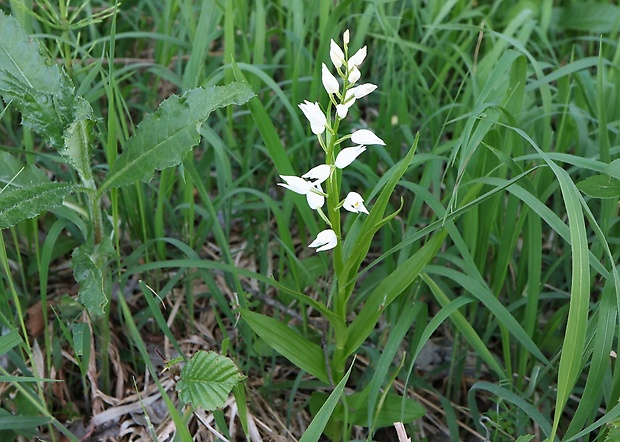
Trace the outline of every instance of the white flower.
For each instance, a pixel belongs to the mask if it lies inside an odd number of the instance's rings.
[[[354,94],[350,88],[345,94],[345,99],[344,97],[343,103],[336,105],[336,111],[338,115],[341,119],[345,118],[348,112],[348,109],[354,104],[356,99]]]
[[[328,164],[323,164],[313,168],[300,177],[311,182],[311,184],[315,186],[320,184],[327,180],[331,173],[331,168]]]
[[[361,76],[361,74],[359,70],[358,70],[356,66],[353,66],[350,70],[347,78],[349,82],[349,83],[353,84],[357,82]]]
[[[360,154],[366,150],[366,147],[362,145],[357,145],[359,146],[355,146],[342,149],[338,154],[335,161],[335,166],[341,169],[345,168],[353,162]]]
[[[378,137],[372,132],[366,129],[362,129],[352,133],[351,138],[354,144],[375,145],[385,145],[385,142]]]
[[[322,111],[320,107],[316,102],[312,103],[304,99],[304,103],[298,105],[310,123],[312,132],[316,135],[322,134],[325,130],[327,124],[327,120],[325,115]]]
[[[343,38],[344,46],[347,47],[349,43],[349,29],[346,29],[343,34]]]
[[[337,245],[337,237],[334,231],[330,229],[327,229],[322,231],[318,234],[316,238],[308,247],[318,247],[316,250],[317,252],[329,250],[333,248]]]
[[[343,203],[343,207],[348,211],[356,213],[361,213],[370,214],[364,205],[364,201],[360,194],[353,192],[349,192],[345,199]]]
[[[348,64],[349,67],[353,66],[358,67],[361,65],[365,58],[367,54],[367,47],[365,46],[361,48],[350,58],[349,57]]]
[[[345,61],[345,57],[344,53],[337,43],[332,39],[330,43],[330,58],[335,67],[339,68],[343,65]]]
[[[324,87],[328,94],[336,94],[339,90],[339,85],[338,81],[334,75],[330,72],[327,66],[323,62],[322,67],[322,82]]]
[[[378,88],[377,87],[377,86],[373,84],[369,83],[366,83],[359,86],[350,89],[347,93],[352,93],[355,98],[359,99],[369,94]]]
[[[325,197],[322,195],[323,191],[320,184],[313,187],[306,195],[307,201],[309,206],[312,210],[316,210],[324,205],[325,201]],[[315,192],[315,190],[318,191],[319,192]]]
[[[288,176],[280,175],[281,180],[282,179],[287,183],[277,183],[281,186],[299,194],[307,195],[310,191],[314,184],[300,177],[294,176]]]

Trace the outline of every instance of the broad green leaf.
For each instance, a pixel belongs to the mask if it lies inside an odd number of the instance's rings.
[[[299,335],[284,324],[277,320],[261,314],[252,312],[248,310],[242,309],[240,311],[243,318],[250,326],[254,332],[275,350],[291,361],[296,366],[314,376],[328,385],[329,383],[323,351],[320,346]]]
[[[189,403],[195,408],[200,407],[207,411],[212,411],[223,407],[234,386],[244,378],[232,360],[213,351],[199,351],[188,361],[181,372],[179,381],[176,386],[180,399],[187,404]]]
[[[29,187],[15,188],[9,187],[4,189],[0,194],[0,229],[8,228],[23,220],[32,218],[44,212],[62,204],[65,197],[73,191],[75,185],[68,183],[49,182],[34,185]]]
[[[446,236],[447,232],[443,230],[432,238],[413,255],[398,266],[396,270],[382,281],[369,296],[364,306],[348,330],[345,356],[353,354],[372,332],[384,309],[399,295],[412,284],[422,270],[434,257]]]
[[[577,184],[578,189],[589,196],[595,198],[616,198],[620,196],[620,179],[608,175],[598,174],[585,179]]]
[[[106,283],[104,279],[105,272],[102,269],[108,264],[109,258],[113,255],[114,250],[110,240],[106,238],[102,243],[94,247],[90,245],[85,244],[74,249],[71,263],[75,279],[79,284],[79,290],[78,299],[84,306],[92,316],[99,316],[104,313],[104,309],[108,302],[108,296],[105,287]]]
[[[79,106],[71,81],[64,71],[41,56],[39,44],[30,38],[15,19],[0,12],[0,93],[6,102],[13,100],[13,105],[21,112],[23,123],[41,135],[55,148],[62,148],[64,131],[75,119]]]
[[[10,183],[12,187],[26,187],[33,184],[48,183],[51,182],[45,173],[34,165],[25,165],[7,152],[0,152],[0,188],[1,188]]]
[[[138,125],[134,136],[127,140],[122,152],[116,160],[99,191],[101,193],[110,188],[131,184],[140,181],[149,181],[153,176],[154,171],[163,169],[181,164],[186,153],[199,143],[200,137],[199,130],[201,125],[214,110],[233,104],[242,105],[254,96],[249,87],[242,83],[232,83],[226,86],[219,86],[192,89],[180,97],[173,96],[165,100],[154,114],[149,115]]]
[[[401,422],[406,423],[411,422],[421,417],[426,413],[426,409],[420,404],[411,398],[405,398],[393,393],[388,393],[385,397],[381,408],[376,416],[375,428],[379,428],[389,426],[396,422]],[[368,404],[366,397],[367,395],[362,392],[358,392],[346,397],[348,411],[347,421],[354,425],[367,426]],[[310,402],[310,410],[314,414],[319,406],[327,399],[327,394],[323,392],[317,392],[312,395]],[[345,412],[343,404],[338,404],[333,413],[331,419],[337,421],[344,421],[345,417]]]
[[[329,396],[330,397],[325,398],[319,410],[315,413],[315,416],[302,437],[299,442],[314,442],[318,441],[330,419],[334,410],[335,409],[344,389],[353,367],[352,363],[349,369],[343,378]]]

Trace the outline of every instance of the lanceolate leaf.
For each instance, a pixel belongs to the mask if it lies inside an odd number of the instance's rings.
[[[181,373],[179,381],[176,386],[180,399],[186,403],[191,403],[194,408],[200,407],[207,411],[212,411],[223,407],[234,386],[244,378],[232,360],[213,351],[198,351],[184,367]]]
[[[329,383],[323,351],[320,346],[299,335],[284,324],[277,320],[264,315],[241,309],[241,315],[251,327],[253,331],[275,350],[290,360],[293,364],[324,382]]]
[[[126,142],[123,152],[117,159],[100,189],[100,194],[112,187],[117,187],[151,179],[155,170],[160,170],[180,164],[185,154],[198,144],[200,139],[199,128],[213,110],[232,104],[243,104],[253,97],[253,93],[247,85],[240,83],[232,83],[226,86],[216,86],[208,88],[197,88],[189,91],[181,97],[173,96],[164,101],[155,113],[146,117],[137,127],[135,135]]]
[[[33,218],[43,212],[51,209],[62,204],[65,197],[73,191],[74,185],[67,183],[50,182],[33,185],[28,187],[18,188],[7,187],[0,195],[0,229],[8,228],[25,219]]]
[[[353,354],[372,332],[385,307],[395,300],[403,291],[412,284],[423,269],[434,257],[445,239],[447,232],[443,229],[432,238],[413,255],[405,261],[391,274],[378,285],[369,296],[364,306],[349,328],[348,332],[345,356]]]
[[[23,123],[43,136],[53,147],[60,148],[63,144],[63,135],[66,128],[73,122],[78,111],[78,102],[70,79],[57,65],[48,63],[40,53],[39,44],[28,36],[15,19],[0,12],[0,93],[7,102],[13,99],[13,104],[22,114]]]

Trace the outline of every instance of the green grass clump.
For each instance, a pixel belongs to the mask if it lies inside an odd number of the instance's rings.
[[[62,203],[2,230],[0,249],[0,433],[11,439],[105,437],[109,421],[115,434],[165,440],[173,433],[183,440],[248,437],[300,439],[316,414],[306,440],[323,433],[333,439],[394,440],[393,421],[402,420],[412,440],[430,440],[442,432],[455,442],[470,436],[491,440],[613,440],[620,413],[620,375],[616,359],[620,305],[620,233],[618,208],[620,97],[618,30],[620,7],[607,2],[379,1],[166,0],[84,1],[14,0],[2,6],[41,47],[45,58],[60,66],[92,111],[92,181],[101,191],[103,236],[107,239],[104,292],[108,299],[103,322],[81,303],[71,265],[73,251],[88,244],[93,232],[88,193],[78,186],[56,196]],[[313,344],[322,371],[334,332],[317,307],[333,300],[329,253],[316,254],[306,247],[322,228],[301,197],[276,186],[280,175],[295,175],[316,165],[321,152],[298,106],[304,100],[326,102],[320,63],[329,64],[329,39],[341,41],[344,29],[351,29],[350,48],[369,47],[361,75],[379,89],[353,106],[341,131],[369,127],[386,142],[386,147],[372,146],[347,169],[343,190],[363,190],[370,204],[419,136],[416,154],[388,202],[386,213],[402,210],[375,236],[348,305],[347,324],[352,326],[366,305],[376,305],[382,319],[347,364],[346,388],[313,378],[271,349],[240,316],[240,310],[267,315]],[[142,120],[168,98],[198,88],[237,82],[246,81],[256,95],[247,105],[219,108],[198,129],[202,140],[177,166],[158,171],[151,180],[120,187],[103,184]],[[5,101],[0,120],[3,193],[28,179],[83,184],[80,176],[42,132],[23,124],[19,95]],[[208,414],[183,405],[172,392],[182,367],[165,362],[209,349],[231,357],[246,378],[223,408]],[[376,294],[411,256],[438,246],[419,276],[387,306]],[[361,228],[353,215],[343,219],[346,232]],[[426,414],[416,421],[406,412],[421,404]]]

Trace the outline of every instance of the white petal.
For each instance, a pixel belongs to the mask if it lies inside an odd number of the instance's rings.
[[[352,93],[356,99],[362,98],[377,89],[377,86],[373,84],[369,83],[366,83],[359,86],[353,88],[348,91]]]
[[[332,62],[336,68],[340,68],[343,64],[345,58],[344,53],[337,43],[332,39],[330,43],[330,58]]]
[[[343,38],[344,46],[347,47],[349,43],[349,29],[346,29],[343,34]]]
[[[280,175],[280,178],[286,182],[286,184],[282,183],[278,183],[278,185],[293,191],[300,194],[307,194],[313,186],[313,183],[307,181],[302,178],[295,176],[286,176]]]
[[[366,146],[360,145],[342,149],[337,156],[335,162],[335,166],[341,169],[345,168],[353,162],[360,154],[366,150]]]
[[[360,66],[364,60],[367,54],[367,47],[365,46],[361,48],[353,55],[353,56],[349,58],[349,66],[353,65],[354,66]]]
[[[356,83],[359,79],[361,77],[361,73],[360,72],[357,68],[356,66],[353,66],[348,75],[348,81],[352,84]]]
[[[330,229],[327,229],[322,231],[318,234],[316,238],[308,247],[318,247],[316,250],[317,252],[321,251],[325,251],[334,248],[337,244],[337,237],[334,231]]]
[[[378,145],[385,145],[385,142],[378,137],[372,132],[366,129],[356,131],[351,134],[351,140],[356,144],[373,145],[377,144]]]
[[[310,123],[312,132],[317,135],[319,135],[323,133],[327,124],[327,120],[325,115],[322,111],[320,107],[316,102],[312,103],[306,100],[304,102],[298,105]]]
[[[331,173],[331,168],[328,164],[323,164],[310,169],[306,174],[302,175],[302,178],[312,182],[315,186],[320,184],[327,180]]]
[[[343,203],[343,207],[348,211],[356,213],[363,213],[367,214],[369,213],[363,203],[364,201],[360,194],[353,192],[349,192]]]
[[[322,82],[324,87],[328,94],[336,94],[339,90],[339,85],[338,81],[334,75],[330,72],[327,66],[323,62],[322,67]]]
[[[350,105],[348,104],[338,104],[340,105],[336,105],[336,112],[340,119],[342,119],[346,118]]]
[[[310,208],[314,210],[315,210],[323,206],[325,202],[325,197],[322,195],[311,190],[311,191],[306,194],[307,201]],[[316,186],[316,189],[321,192],[322,192],[322,190],[320,186]]]

